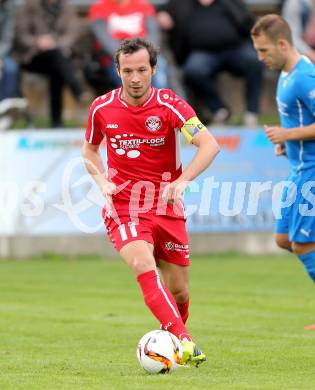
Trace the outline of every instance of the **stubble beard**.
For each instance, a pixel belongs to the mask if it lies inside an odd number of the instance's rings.
[[[144,89],[144,88],[139,89],[137,92],[133,92],[132,88],[130,88],[126,91],[131,98],[135,100],[141,100],[147,93],[150,88],[150,84],[149,86]]]

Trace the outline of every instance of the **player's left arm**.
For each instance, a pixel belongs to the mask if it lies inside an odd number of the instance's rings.
[[[205,126],[201,123],[197,117],[193,117],[185,123],[181,130],[188,140],[197,147],[197,151],[193,159],[186,167],[178,178],[167,186],[166,187],[163,196],[164,200],[175,203],[179,200],[181,200],[185,189],[189,182],[193,180],[203,172],[212,162],[220,150],[218,143]]]
[[[197,117],[193,117],[187,121],[181,129],[182,132],[188,140],[191,143],[197,147],[197,151],[192,161],[187,166],[182,173],[178,180],[185,181],[190,181],[194,179],[206,169],[212,162],[216,156],[219,152],[219,146],[216,140],[204,125],[200,121]]]

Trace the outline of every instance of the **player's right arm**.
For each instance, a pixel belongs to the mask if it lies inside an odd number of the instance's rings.
[[[274,150],[275,154],[277,157],[280,156],[286,156],[286,148],[284,143],[280,143],[282,144],[276,144]]]
[[[91,176],[98,186],[105,198],[105,206],[109,214],[112,209],[112,196],[116,190],[116,185],[107,178],[104,166],[100,156],[100,145],[104,139],[104,135],[101,130],[101,126],[102,124],[98,114],[99,108],[103,105],[101,99],[96,99],[91,106],[86,130],[85,139],[82,149],[82,153],[87,171]]]
[[[95,145],[91,144],[86,140],[82,148],[82,153],[85,163],[86,169],[98,186],[105,198],[107,212],[110,213],[112,209],[112,196],[116,190],[116,185],[112,182],[107,179],[103,163],[102,162],[99,151],[99,145]]]

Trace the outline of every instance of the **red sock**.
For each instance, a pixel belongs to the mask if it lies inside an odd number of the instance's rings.
[[[158,272],[154,270],[143,273],[137,277],[137,279],[141,287],[145,303],[149,308],[155,317],[157,318],[161,325],[161,329],[170,331],[180,339],[185,338],[192,340],[185,327],[173,296],[161,282]]]
[[[186,322],[189,316],[189,309],[188,311],[189,305],[189,298],[186,302],[182,303],[176,303],[182,319],[183,323],[186,324]]]

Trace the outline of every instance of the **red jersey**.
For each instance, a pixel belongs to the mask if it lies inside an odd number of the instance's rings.
[[[155,210],[160,205],[162,188],[163,184],[176,180],[180,175],[182,171],[180,156],[180,130],[189,119],[196,116],[194,111],[189,104],[169,89],[158,89],[152,88],[151,94],[141,106],[132,106],[121,98],[121,88],[112,91],[96,99],[91,106],[86,132],[86,141],[98,146],[106,136],[108,174],[110,179],[118,186],[119,192],[113,196],[113,202],[118,214],[123,215],[133,210],[138,210],[140,205],[146,204],[144,209]]]
[[[120,4],[113,0],[100,0],[93,5],[92,5],[89,11],[89,19],[93,21],[101,18],[105,20],[108,25],[109,31],[113,39],[120,40],[127,39],[125,38],[141,37],[145,38],[147,35],[145,19],[146,17],[155,15],[155,8],[146,0],[131,0],[124,4]]]

